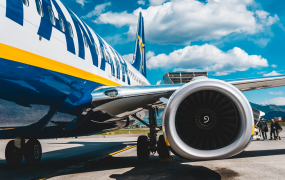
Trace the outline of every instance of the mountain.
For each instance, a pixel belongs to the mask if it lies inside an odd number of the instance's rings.
[[[285,106],[269,105],[261,105],[253,103],[250,102],[250,105],[254,108],[258,110],[262,111],[266,114],[262,117],[265,119],[271,119],[275,117],[285,117]],[[157,124],[161,124],[162,122],[162,115],[163,111],[161,110],[159,110],[159,116],[157,116]],[[148,114],[143,120],[148,123]],[[143,124],[139,122],[138,125],[143,125]]]
[[[265,112],[263,113],[268,113],[273,111],[280,112],[285,112],[285,106],[269,105],[262,105],[251,103],[250,104],[251,106],[256,109]]]

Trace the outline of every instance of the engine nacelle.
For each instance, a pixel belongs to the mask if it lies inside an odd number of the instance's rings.
[[[170,98],[164,110],[163,119],[164,136],[168,145],[173,152],[187,159],[198,160],[209,160],[226,158],[237,154],[244,150],[249,143],[251,142],[254,123],[252,109],[248,101],[241,91],[234,86],[224,81],[214,79],[210,79],[203,77],[199,77],[186,84],[176,91]]]

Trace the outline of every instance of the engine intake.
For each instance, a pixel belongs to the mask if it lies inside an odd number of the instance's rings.
[[[240,90],[239,90],[232,85],[226,82],[218,80],[205,78],[198,78],[193,80],[179,89],[172,95],[167,104],[164,112],[163,119],[164,134],[171,146],[171,150],[183,157],[188,159],[199,160],[219,159],[232,156],[242,151],[249,143],[251,139],[253,124],[253,117],[252,110],[247,100]]]

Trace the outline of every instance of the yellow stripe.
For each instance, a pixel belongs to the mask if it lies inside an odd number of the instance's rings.
[[[165,142],[167,146],[170,146],[168,139],[165,137]]]
[[[250,135],[253,135],[255,130],[255,126],[253,126],[252,129],[252,134]]]
[[[18,62],[38,67],[65,74],[69,75],[83,79],[95,82],[109,86],[121,86],[121,85],[108,79],[99,76],[72,66],[53,60],[45,57],[28,52],[17,48],[0,43],[0,58],[1,58]]]

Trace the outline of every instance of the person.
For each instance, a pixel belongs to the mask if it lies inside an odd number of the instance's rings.
[[[278,122],[277,120],[274,124],[275,124],[276,130],[276,140],[281,140],[280,133],[283,129]]]
[[[274,123],[274,119],[271,119],[271,126],[270,131],[271,129],[270,134],[270,140],[273,140],[273,136],[271,135],[274,135],[274,139],[276,139],[276,127]]]
[[[258,121],[257,128],[258,126],[262,134],[263,138],[263,140],[267,139],[267,135],[268,129],[267,123],[265,122],[263,118],[260,118],[260,119],[259,123]]]

